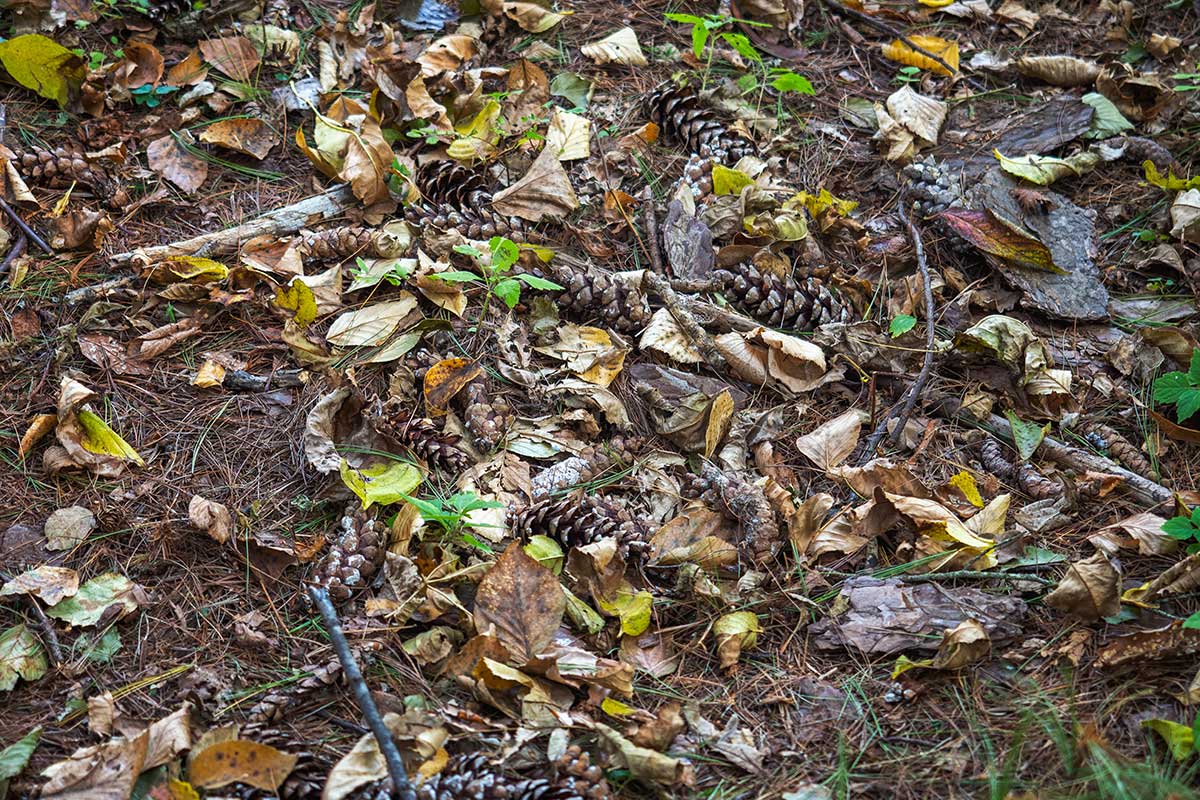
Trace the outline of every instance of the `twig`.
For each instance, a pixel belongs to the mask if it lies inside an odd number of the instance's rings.
[[[907,390],[901,401],[883,417],[867,439],[862,457],[864,462],[871,458],[884,435],[891,420],[895,418],[898,422],[891,436],[892,443],[898,442],[917,401],[930,377],[934,361],[935,313],[930,273],[921,237],[905,206],[908,198],[902,197],[898,207],[899,216],[906,226],[913,243],[918,266],[922,279],[926,320],[926,343],[923,365],[917,377]],[[899,412],[894,412],[898,406]]]
[[[3,198],[0,198],[0,208],[21,231],[27,238],[47,254],[53,254],[53,250],[16,212]]]
[[[227,389],[254,392],[264,392],[273,387],[294,387],[303,385],[304,381],[301,377],[302,370],[286,370],[263,376],[258,375],[241,370],[231,370],[225,374],[222,383],[223,387]]]
[[[919,46],[897,29],[887,23],[872,17],[862,12],[849,8],[834,0],[823,0],[824,4],[833,12],[861,21],[896,38],[912,50],[929,58],[945,68],[950,75],[957,75],[957,70],[939,56]]]
[[[727,370],[727,362],[717,348],[712,338],[691,313],[683,299],[679,297],[666,279],[659,273],[646,269],[642,275],[642,287],[643,291],[657,295],[668,310],[682,331],[696,347],[708,365],[719,371]]]
[[[650,262],[654,272],[660,275],[664,274],[663,262],[661,251],[661,240],[654,205],[653,196],[648,186],[644,196],[644,215],[648,241],[646,245]]]
[[[0,276],[5,275],[9,270],[14,262],[24,254],[27,248],[28,240],[23,231],[21,231],[2,262],[0,262]]]
[[[373,700],[359,667],[352,654],[336,612],[325,588],[309,587],[308,594],[321,615],[346,678],[352,689],[357,703],[378,743],[393,784],[393,796],[403,800],[416,800],[416,794],[409,780],[398,749]]]
[[[1038,575],[1030,573],[1019,573],[994,571],[957,570],[959,571],[938,572],[913,575],[901,575],[897,577],[904,583],[926,583],[962,579],[1021,581],[1027,581],[1046,586],[1055,586],[1056,582]]]
[[[111,290],[123,288],[132,284],[135,280],[135,276],[124,276],[88,286],[81,287],[68,292],[64,297],[64,301],[69,305],[76,305],[83,302],[90,302],[106,294]]]

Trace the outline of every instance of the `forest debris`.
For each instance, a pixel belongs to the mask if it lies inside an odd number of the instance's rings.
[[[484,633],[492,632],[508,650],[518,664],[532,659],[551,642],[565,612],[566,599],[554,574],[525,553],[519,542],[514,542],[505,551],[480,582],[475,600],[474,621],[477,631]]]
[[[837,417],[823,423],[811,432],[796,439],[796,448],[820,468],[828,472],[847,459],[857,446],[862,425],[870,418],[867,413],[858,409],[849,409]]]
[[[47,550],[68,550],[77,546],[87,539],[96,526],[95,515],[88,509],[78,505],[56,510],[47,519],[45,523],[46,546]]]
[[[1096,668],[1105,669],[1132,663],[1143,664],[1150,661],[1192,657],[1200,652],[1200,630],[1183,627],[1181,622],[1176,622],[1161,630],[1141,632],[1116,638],[1099,651],[1093,664]]]
[[[38,597],[49,606],[53,606],[62,600],[77,593],[79,586],[79,576],[76,570],[70,568],[47,565],[43,565],[28,570],[5,582],[0,589],[0,596],[5,596],[25,594]]]
[[[868,577],[852,577],[844,583],[839,600],[848,610],[831,618],[819,621],[810,627],[816,646],[823,649],[852,647],[868,655],[889,655],[905,650],[935,651],[939,648],[942,634],[969,619],[978,621],[994,644],[1004,644],[1022,635],[1021,623],[1026,611],[1026,604],[1021,598],[994,595],[970,588],[950,588],[932,584],[906,585],[896,577],[884,580]]]
[[[1102,550],[1089,558],[1072,564],[1055,589],[1045,597],[1046,604],[1090,622],[1118,614],[1120,607],[1119,574]]]
[[[606,64],[611,63],[632,66],[645,66],[649,63],[642,50],[636,34],[632,28],[624,27],[606,37],[581,47],[581,53],[590,58],[597,64]]]

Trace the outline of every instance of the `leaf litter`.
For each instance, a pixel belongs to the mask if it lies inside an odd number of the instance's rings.
[[[1193,142],[1200,106],[1190,3],[772,2],[653,4],[519,2],[364,4],[30,3],[1,9],[0,353],[8,467],[0,523],[0,693],[0,797],[395,797],[388,742],[422,798],[508,798],[974,796],[986,780],[995,797],[1192,797],[1198,776],[1200,497],[1189,483],[1200,435],[1200,349],[1195,328],[1200,206]],[[340,651],[309,600],[310,586],[330,595],[350,643]],[[388,741],[377,740],[358,692],[372,696]]]

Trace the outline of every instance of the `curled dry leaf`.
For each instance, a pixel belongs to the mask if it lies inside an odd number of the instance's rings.
[[[48,565],[44,565],[26,571],[5,583],[0,589],[0,596],[28,594],[38,597],[48,605],[54,605],[64,599],[77,593],[79,586],[79,577],[77,571],[73,569]]]
[[[742,650],[754,646],[762,629],[757,617],[752,611],[727,613],[713,623],[713,631],[716,638],[719,661],[722,669],[731,670],[736,666]]]
[[[153,45],[135,40],[125,43],[123,58],[115,64],[109,74],[114,86],[126,90],[146,85],[156,86],[161,79],[164,71],[164,59],[160,52]]]
[[[210,537],[222,544],[228,542],[233,530],[233,516],[227,507],[220,503],[209,500],[199,495],[193,495],[189,503],[188,513],[189,521],[196,529],[206,531]]]
[[[1098,552],[1089,559],[1072,564],[1055,589],[1045,597],[1046,604],[1065,612],[1073,614],[1086,621],[1094,621],[1117,614],[1120,610],[1120,576],[1104,552]]]
[[[582,46],[581,51],[583,55],[592,59],[597,64],[606,64],[611,63],[632,66],[647,66],[648,62],[642,50],[635,31],[629,27],[625,27],[595,42]]]
[[[836,417],[827,421],[809,433],[798,438],[796,442],[797,449],[819,467],[827,471],[831,470],[847,458],[857,446],[862,424],[870,418],[866,412],[856,409],[850,409]]]
[[[505,15],[516,22],[520,28],[531,33],[542,33],[556,26],[567,14],[552,11],[543,4],[526,0],[519,0],[515,2],[503,2],[503,8]]]
[[[40,440],[53,431],[57,423],[57,414],[38,414],[31,421],[19,444],[18,453],[19,458],[23,459],[36,445]]]
[[[545,146],[524,177],[494,196],[492,204],[494,210],[501,214],[517,216],[528,221],[537,222],[547,216],[564,217],[577,208],[579,204],[568,176],[559,159],[557,151]]]
[[[251,156],[259,160],[266,158],[270,151],[278,142],[278,137],[266,122],[257,118],[240,117],[217,121],[205,127],[199,137],[201,141],[213,144]]]
[[[102,477],[116,477],[123,473],[128,462],[144,467],[144,461],[136,451],[107,425],[105,421],[87,407],[96,394],[76,381],[64,376],[61,383],[58,410],[57,439],[72,463]]]
[[[1051,55],[1049,56],[1028,56],[1016,59],[1014,65],[1018,72],[1022,75],[1040,80],[1055,86],[1066,87],[1084,86],[1093,83],[1102,71],[1096,63],[1068,55]]]
[[[235,80],[246,83],[250,81],[261,62],[259,54],[251,41],[243,36],[231,36],[218,39],[203,40],[198,46],[205,60],[217,69]]]
[[[478,363],[466,358],[448,358],[438,362],[428,369],[423,380],[423,392],[428,412],[432,415],[439,416],[447,413],[450,400],[456,395],[469,383],[477,378],[484,372]]]
[[[568,323],[558,330],[559,341],[551,345],[533,348],[537,351],[563,361],[567,367],[577,374],[581,380],[607,388],[620,374],[628,348],[614,342],[610,334],[603,329],[587,326],[580,326]]]
[[[991,653],[991,641],[985,628],[975,619],[965,619],[951,630],[947,630],[932,663],[933,668],[948,670],[957,670],[984,659]]]

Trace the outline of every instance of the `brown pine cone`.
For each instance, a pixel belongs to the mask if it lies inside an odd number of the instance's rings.
[[[665,141],[682,145],[690,153],[731,166],[744,156],[755,153],[754,145],[731,132],[719,119],[716,113],[693,89],[666,83],[654,90],[646,100],[645,109],[650,120],[659,126],[660,134]]]
[[[512,778],[491,765],[484,755],[455,755],[444,769],[416,788],[416,800],[598,800],[591,796],[582,794],[564,781],[556,781],[544,778]]]
[[[565,550],[615,537],[623,554],[642,552],[649,532],[623,508],[609,500],[579,491],[560,497],[550,497],[510,511],[510,523],[514,531],[526,539],[535,535],[544,535],[557,541]]]
[[[1098,449],[1107,450],[1126,468],[1148,479],[1153,480],[1153,469],[1149,461],[1137,447],[1120,433],[1106,424],[1089,420],[1079,422],[1074,429],[1084,436]]]
[[[980,445],[980,462],[984,469],[1001,480],[1013,483],[1031,497],[1035,499],[1047,499],[1060,496],[1064,491],[1062,485],[1045,477],[1035,468],[1027,463],[1015,464],[1009,460],[1002,447],[993,437],[986,437]]]
[[[626,285],[604,271],[559,254],[547,264],[530,272],[554,282],[566,288],[555,299],[561,312],[567,312],[583,320],[598,319],[618,332],[632,334],[639,332],[649,323],[651,312],[648,301],[639,289]]]
[[[52,149],[34,147],[21,152],[18,157],[19,169],[28,182],[55,188],[65,188],[77,183],[91,188],[95,194],[109,205],[118,204],[127,200],[127,194],[116,186],[112,179],[88,162],[81,148],[76,144],[56,146]]]
[[[355,257],[374,258],[397,258],[404,253],[403,243],[395,236],[383,229],[372,229],[361,226],[344,226],[316,231],[305,231],[299,235],[298,249],[303,255],[322,260],[347,260]]]
[[[983,439],[980,448],[980,462],[985,471],[993,475],[1001,481],[1012,481],[1015,470],[1014,466],[1005,454],[1002,445],[993,438],[989,437]]]
[[[342,680],[342,666],[336,658],[323,665],[310,664],[301,668],[302,672],[311,673],[306,677],[268,691],[248,712],[249,725],[242,732],[265,729],[267,725],[282,721],[288,709],[303,698],[328,686],[338,683]]]
[[[317,585],[325,587],[334,601],[345,601],[364,588],[385,561],[388,529],[377,521],[374,511],[358,509],[358,503],[354,500],[342,516],[331,548],[315,569],[314,580]]]
[[[483,379],[476,379],[467,385],[464,395],[465,400],[464,421],[478,448],[489,452],[497,447],[514,421],[514,414],[511,405],[505,397],[498,395],[489,395],[487,384]]]
[[[607,471],[615,465],[628,466],[635,462],[637,451],[643,443],[640,438],[634,437],[627,439],[619,436],[604,444],[586,448],[578,455],[567,458],[543,470],[532,478],[532,498],[537,499],[545,498],[571,487],[579,487]]]
[[[479,170],[467,168],[453,161],[435,161],[421,167],[416,177],[423,199],[405,208],[406,219],[413,224],[442,229],[454,228],[468,238],[483,239],[498,235],[504,235],[516,241],[525,241],[525,222],[517,217],[508,217],[498,214],[491,209],[492,192],[489,179]]]
[[[184,16],[192,11],[192,3],[188,0],[149,0],[147,14],[153,22],[159,23]]]
[[[440,425],[431,419],[416,416],[393,407],[387,407],[373,421],[376,431],[394,443],[407,448],[433,467],[457,474],[468,468],[472,462],[470,455],[460,447],[461,437],[444,431]]]
[[[587,800],[608,800],[612,794],[602,768],[591,763],[590,755],[577,745],[571,745],[563,755],[555,763],[555,767],[560,777],[560,783],[567,785]]]
[[[761,323],[773,327],[787,330],[810,331],[824,324],[850,321],[855,315],[850,303],[841,295],[836,293],[816,278],[811,276],[800,279],[791,277],[783,278],[748,262],[743,262],[726,269],[714,270],[713,276],[724,283],[731,303]]]
[[[736,475],[723,472],[711,463],[705,463],[701,473],[702,482],[693,486],[705,487],[699,498],[711,507],[720,508],[727,514],[740,522],[742,529],[740,548],[755,563],[763,563],[774,556],[782,544],[782,535],[773,510],[763,490]]]

